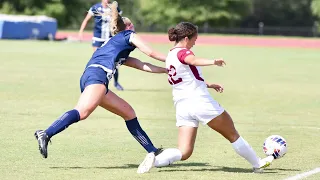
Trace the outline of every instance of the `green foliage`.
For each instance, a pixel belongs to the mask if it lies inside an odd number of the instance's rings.
[[[1,6],[0,11],[1,13],[6,14],[16,14],[16,11],[14,5],[8,2],[4,2]]]
[[[314,22],[313,23],[313,18],[310,6],[312,0],[285,0],[281,1],[277,0],[254,0],[254,12],[252,15],[253,22],[258,22],[262,21],[265,25],[272,26],[312,26]]]
[[[311,5],[311,9],[314,16],[316,17],[317,21],[314,25],[315,25],[315,32],[316,30],[319,35],[320,33],[320,0],[313,0],[312,4]]]
[[[196,24],[201,25],[208,21],[211,25],[220,26],[232,26],[237,24],[242,18],[250,13],[251,5],[251,1],[249,0],[236,1],[232,0],[217,1],[207,0],[200,1],[188,0],[151,0],[153,1],[145,0],[140,0],[141,7],[140,8],[144,18],[147,24],[160,24],[171,25],[176,23],[180,21],[190,21]]]
[[[160,27],[164,29],[181,21],[191,21],[199,26],[206,25],[217,27],[235,27],[239,26],[246,27],[257,27],[257,24],[262,21],[267,26],[312,26],[315,22],[320,20],[320,0],[282,0],[284,1],[275,0],[200,0],[118,0],[120,7],[123,11],[123,15],[128,17],[139,27]],[[89,8],[94,4],[100,2],[100,0],[6,0],[2,0],[0,6],[0,12],[7,14],[45,15],[57,18],[60,28],[79,28],[80,24],[85,16]]]
[[[67,13],[65,6],[61,5],[63,4],[56,3],[52,3],[50,4],[46,4],[42,14],[44,14],[48,16],[54,17],[58,19],[61,19],[65,17]]]
[[[313,0],[311,5],[311,9],[314,15],[320,20],[320,0]]]
[[[38,15],[45,15],[56,18],[60,27],[78,27],[80,22],[84,16],[83,16],[92,4],[93,2],[82,0],[49,0],[45,1],[41,0],[5,0],[0,7],[1,13],[10,14]]]

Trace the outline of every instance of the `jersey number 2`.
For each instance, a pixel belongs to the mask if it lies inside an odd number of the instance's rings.
[[[177,73],[176,72],[176,68],[172,65],[171,64],[169,69],[167,69],[168,73],[168,80],[171,85],[177,84],[181,82],[182,82],[182,78],[174,79],[174,75],[175,77]]]

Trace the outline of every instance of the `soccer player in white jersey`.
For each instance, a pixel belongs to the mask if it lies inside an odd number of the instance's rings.
[[[89,10],[81,25],[79,32],[79,39],[82,40],[83,38],[83,32],[89,20],[93,17],[94,19],[94,24],[92,41],[92,45],[94,52],[98,48],[105,42],[109,40],[112,36],[110,31],[111,11],[110,5],[108,0],[102,0],[101,3],[98,3],[92,6]],[[119,90],[123,90],[123,87],[119,84],[118,80],[119,76],[119,71],[117,68],[117,70],[114,74],[114,86]],[[122,12],[118,6],[118,11],[121,16]]]
[[[176,125],[179,129],[178,140],[178,148],[170,148],[166,149],[161,153],[157,155],[153,153],[149,153],[144,160],[139,166],[137,172],[142,173],[148,172],[153,167],[160,167],[169,165],[176,161],[187,160],[191,155],[193,151],[199,123],[201,123],[208,126],[222,135],[230,142],[236,153],[246,159],[252,166],[254,172],[262,172],[262,169],[269,166],[274,159],[273,155],[262,159],[257,156],[255,152],[245,139],[241,137],[235,127],[232,119],[226,110],[216,101],[209,95],[208,88],[209,88],[221,93],[223,92],[223,87],[217,84],[206,83],[201,73],[200,66],[209,66],[211,65],[222,66],[226,65],[223,59],[216,59],[212,60],[199,58],[196,58],[194,54],[190,49],[194,46],[198,36],[197,27],[191,23],[187,22],[181,22],[174,28],[169,29],[168,34],[170,41],[175,41],[174,47],[170,50],[166,59],[166,67],[168,71],[168,81],[172,86],[174,103],[176,110]]]

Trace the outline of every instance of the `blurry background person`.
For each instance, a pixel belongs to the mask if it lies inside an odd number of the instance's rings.
[[[97,48],[101,47],[102,44],[107,41],[112,37],[110,31],[111,12],[111,8],[109,6],[109,0],[102,0],[101,2],[94,5],[90,8],[88,12],[81,25],[79,32],[79,39],[82,40],[83,38],[83,32],[89,20],[93,17],[94,17],[94,24],[92,42],[92,46],[94,50],[94,52]],[[118,81],[119,75],[119,70],[117,69],[113,76],[114,76],[114,86],[119,90],[124,90],[122,86],[120,85]],[[118,10],[119,14],[122,14],[122,12],[118,6]]]

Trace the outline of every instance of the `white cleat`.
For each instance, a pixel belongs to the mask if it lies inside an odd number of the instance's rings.
[[[155,160],[155,156],[154,152],[150,152],[152,153],[148,153],[143,161],[139,166],[137,172],[138,173],[140,174],[145,173],[150,171],[150,170],[154,165]]]
[[[263,173],[263,170],[271,165],[271,164],[274,159],[274,158],[273,156],[269,156],[265,158],[260,160],[260,167],[258,168],[253,168],[253,172],[256,173]]]

